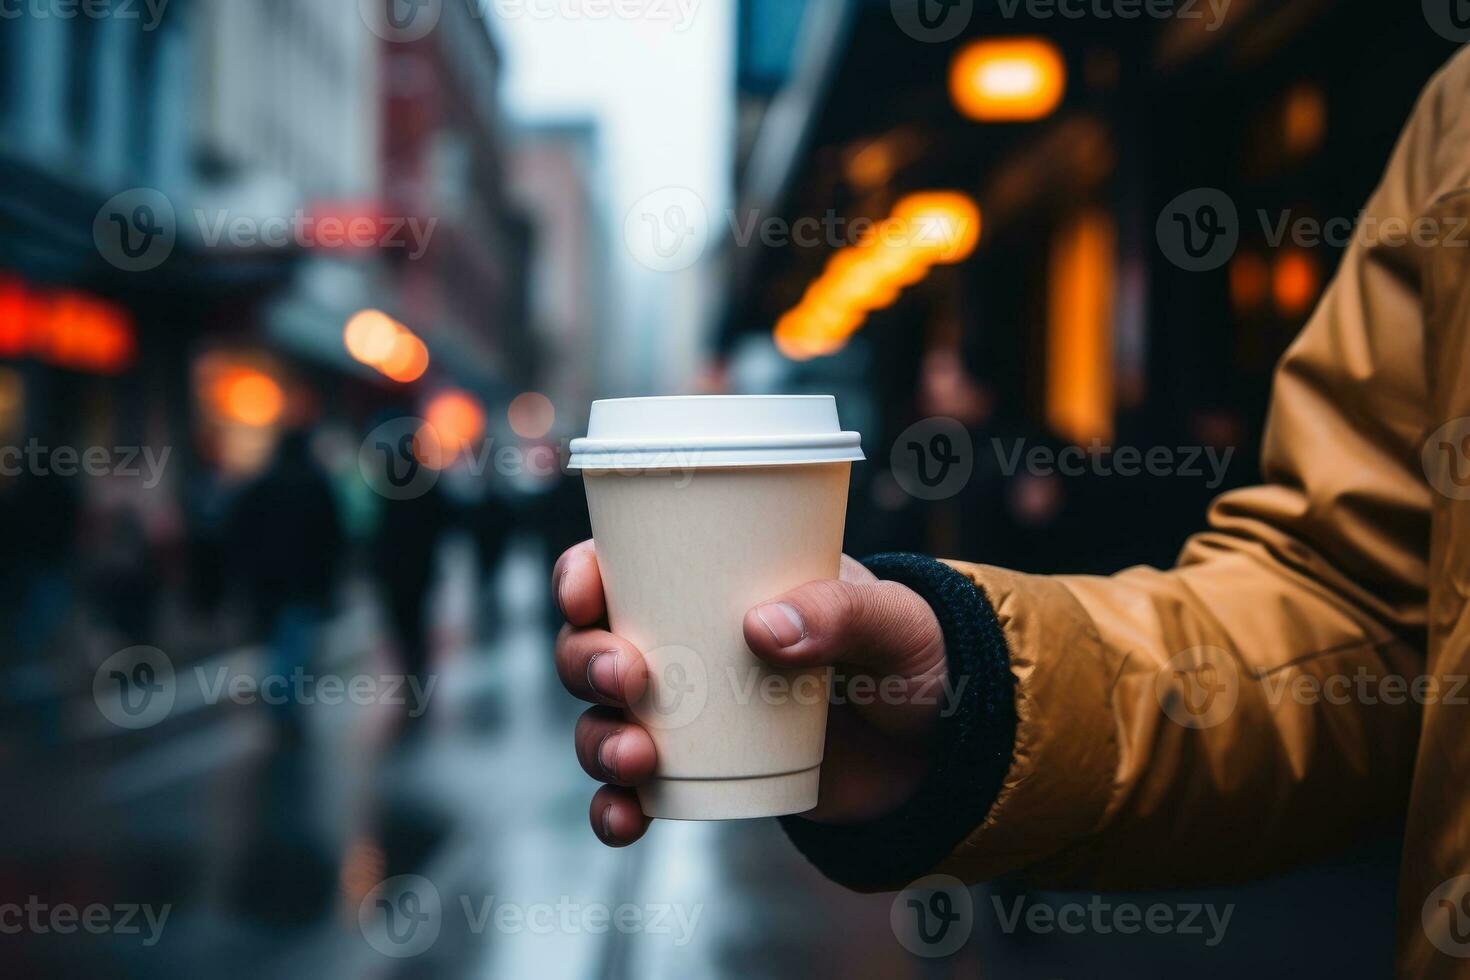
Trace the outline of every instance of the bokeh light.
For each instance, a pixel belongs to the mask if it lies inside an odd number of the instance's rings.
[[[369,365],[379,365],[386,359],[392,350],[395,339],[406,329],[382,311],[369,309],[358,312],[350,318],[344,331],[344,341],[349,352],[356,360]]]
[[[280,385],[273,379],[260,371],[248,369],[240,369],[226,375],[221,382],[221,406],[226,417],[243,425],[254,427],[267,427],[278,421],[284,409],[285,397]]]
[[[390,379],[402,383],[410,383],[418,380],[428,371],[430,356],[426,345],[409,329],[380,310],[366,309],[353,315],[344,327],[343,340],[349,354],[358,361],[374,368]]]
[[[1256,310],[1265,304],[1271,288],[1271,272],[1264,258],[1254,252],[1242,252],[1232,261],[1229,271],[1230,293],[1234,311],[1241,312]]]
[[[1277,260],[1273,272],[1272,291],[1278,311],[1282,316],[1299,317],[1308,312],[1318,296],[1321,286],[1321,274],[1316,260],[1306,252],[1298,250],[1284,252]]]
[[[456,455],[475,442],[484,434],[486,425],[485,413],[479,400],[467,392],[455,388],[438,394],[430,401],[425,409],[425,419],[437,433],[447,455]]]
[[[531,440],[541,439],[550,432],[555,423],[555,407],[547,396],[538,392],[525,392],[513,399],[507,408],[507,418],[513,432],[521,438]]]
[[[1065,94],[1067,75],[1065,64],[1056,45],[1042,38],[1020,38],[1016,39],[978,41],[964,48],[951,64],[950,95],[957,109],[964,115],[977,121],[998,122],[1030,121],[1043,118],[1054,112]]]
[[[833,254],[822,273],[807,289],[800,303],[780,318],[772,334],[778,350],[792,360],[806,360],[842,350],[851,335],[861,328],[869,314],[895,304],[905,288],[925,280],[935,265],[959,263],[972,255],[980,240],[982,221],[980,209],[970,196],[955,191],[927,191],[907,196],[899,201],[891,214],[858,243]]]

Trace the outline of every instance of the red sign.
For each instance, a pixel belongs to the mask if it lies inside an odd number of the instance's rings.
[[[15,279],[0,277],[0,357],[9,358],[31,357],[61,367],[104,374],[116,374],[130,366],[136,354],[136,336],[130,316],[117,306],[75,290],[47,290],[31,288]]]

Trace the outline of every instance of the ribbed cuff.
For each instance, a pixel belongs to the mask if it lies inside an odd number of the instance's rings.
[[[1014,687],[1004,635],[989,601],[969,579],[940,561],[913,554],[884,554],[863,561],[876,576],[905,585],[925,599],[937,616],[945,640],[951,697],[943,697],[932,768],[912,798],[899,809],[875,821],[857,825],[825,825],[794,817],[782,818],[783,827],[795,846],[828,878],[859,891],[876,891],[897,888],[935,868],[986,816],[1010,766],[1016,734]]]

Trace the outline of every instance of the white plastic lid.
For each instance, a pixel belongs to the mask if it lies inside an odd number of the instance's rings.
[[[800,464],[863,461],[859,433],[841,431],[834,396],[756,396],[675,396],[599,400],[591,406],[588,437],[572,440],[569,468],[587,470],[624,470]]]

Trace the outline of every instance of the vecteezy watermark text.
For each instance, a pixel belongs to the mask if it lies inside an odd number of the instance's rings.
[[[429,492],[437,483],[445,466],[452,466],[471,477],[480,478],[491,472],[504,477],[547,477],[564,470],[569,451],[566,439],[557,445],[538,443],[528,446],[500,444],[491,436],[473,445],[455,445],[450,438],[441,436],[432,424],[418,417],[404,416],[383,423],[367,435],[358,452],[359,472],[371,490],[386,498],[398,500],[413,499]],[[707,452],[696,448],[674,448],[652,454],[643,451],[609,455],[601,459],[599,469],[623,475],[658,474],[670,478],[677,490],[688,486]]]
[[[412,674],[353,675],[349,677],[333,674],[315,675],[298,666],[288,674],[270,674],[263,677],[232,670],[226,665],[207,672],[204,667],[195,667],[194,672],[205,702],[213,706],[223,700],[242,705],[261,703],[272,706],[321,704],[329,707],[349,704],[361,707],[379,705],[404,706],[409,717],[417,718],[425,712],[438,679],[434,674],[423,680]]]
[[[10,902],[0,903],[0,934],[67,935],[83,932],[93,935],[143,936],[142,945],[151,948],[158,943],[172,909],[171,905],[152,906],[147,904],[125,903],[113,904],[93,903],[81,906],[68,903],[48,903],[31,894],[24,903]]]
[[[23,446],[0,446],[0,476],[15,477],[27,474],[32,476],[69,478],[81,475],[94,477],[111,476],[131,478],[142,477],[144,489],[152,489],[158,486],[171,453],[171,446],[157,451],[148,446],[114,447],[92,446],[80,449],[72,446],[47,446],[32,438]]]
[[[1470,675],[1420,675],[1412,677],[1396,674],[1379,674],[1371,672],[1366,666],[1359,666],[1353,674],[1336,673],[1322,676],[1301,672],[1273,672],[1262,677],[1261,682],[1268,701],[1275,706],[1287,701],[1303,705],[1323,704],[1342,706],[1353,704],[1371,706],[1380,704],[1394,706],[1411,703],[1423,706],[1437,704],[1462,707],[1470,704]]]
[[[1070,20],[1094,19],[1102,21],[1152,19],[1202,20],[1204,31],[1215,32],[1222,26],[1229,12],[1233,0],[996,0],[1003,18],[1013,19],[1020,13],[1029,19],[1044,20],[1059,18]]]
[[[637,20],[671,24],[674,33],[684,33],[692,25],[701,0],[358,0],[360,14],[364,22],[373,33],[390,42],[409,43],[420,40],[435,30],[443,16],[446,3],[462,3],[469,17],[476,20],[490,16],[500,20],[577,21]]]
[[[1070,446],[1057,450],[1047,446],[1028,446],[1025,439],[1015,440],[1008,449],[1005,440],[994,438],[991,443],[1004,476],[1011,477],[1021,470],[1033,476],[1051,476],[1080,477],[1085,475],[1133,477],[1137,476],[1199,478],[1209,476],[1204,485],[1211,490],[1222,486],[1236,447],[1220,449],[1210,446],[1151,447],[1147,449],[1130,446],[1110,447],[1095,439],[1087,446]]]
[[[848,217],[830,209],[818,215],[807,215],[792,219],[754,209],[728,209],[713,218],[702,197],[690,188],[671,186],[654,190],[637,200],[624,218],[624,241],[635,260],[655,272],[676,272],[689,268],[702,257],[713,238],[719,221],[723,222],[735,247],[744,249],[756,243],[765,248],[797,248],[829,251],[866,245],[893,247],[910,246],[942,252],[976,231],[964,222],[952,223],[921,215],[906,219],[879,220],[864,216]]]
[[[1358,214],[1321,218],[1287,209],[1277,212],[1257,208],[1253,218],[1259,226],[1261,240],[1272,250],[1292,246],[1300,249],[1360,247],[1365,248],[1470,248],[1470,218],[1453,215],[1379,215],[1363,211]],[[1236,255],[1248,222],[1232,197],[1218,188],[1196,188],[1178,195],[1163,208],[1157,221],[1156,234],[1161,251],[1172,264],[1187,271],[1204,272],[1221,268]]]
[[[623,903],[583,902],[564,895],[553,901],[511,902],[494,896],[461,894],[451,903],[427,877],[405,873],[385,880],[372,889],[361,901],[358,912],[359,927],[368,944],[383,955],[401,959],[420,955],[434,945],[452,908],[463,917],[463,930],[476,937],[492,930],[503,934],[566,935],[621,933],[667,937],[675,948],[689,945],[703,912],[703,903]]]
[[[1058,933],[1073,935],[1088,933],[1104,935],[1113,933],[1194,936],[1201,937],[1206,947],[1214,948],[1223,941],[1235,908],[1233,903],[1220,907],[1210,903],[1171,903],[1157,902],[1144,905],[1132,902],[1111,902],[1095,894],[1086,902],[1045,903],[1018,896],[1008,903],[997,895],[992,895],[991,900],[1001,931],[1009,935],[1022,930],[1039,935]]]
[[[406,252],[409,260],[418,260],[426,253],[439,222],[439,217],[368,214],[315,214],[300,208],[289,214],[260,216],[219,209],[194,208],[181,216],[170,198],[155,188],[139,187],[116,194],[99,209],[93,221],[93,243],[105,261],[124,272],[149,272],[169,260],[181,237],[206,249],[239,249],[394,250]]]
[[[303,248],[399,249],[405,251],[411,261],[422,257],[439,222],[437,217],[420,218],[415,216],[388,217],[358,216],[314,216],[300,208],[291,214],[261,218],[195,208],[192,212],[200,240],[208,248],[229,247],[241,249],[298,247]]]
[[[241,705],[296,706],[387,706],[404,708],[411,718],[424,715],[437,683],[437,675],[393,674],[313,674],[298,665],[288,673],[252,674],[224,665],[212,667],[196,665],[191,672],[176,674],[171,658],[157,647],[138,646],[115,652],[100,664],[93,677],[93,698],[101,716],[119,728],[135,730],[153,727],[170,717],[182,693],[186,700],[212,706],[225,702]],[[193,688],[180,692],[184,678],[193,682]]]
[[[154,31],[161,23],[170,0],[0,0],[0,20],[13,20],[18,18],[69,20],[80,18],[96,20],[108,19],[141,21],[141,29],[146,32]]]

